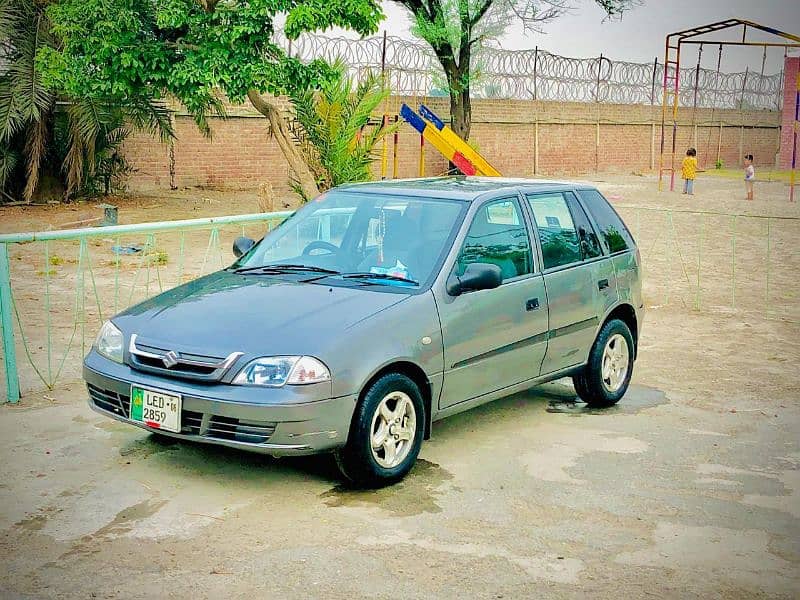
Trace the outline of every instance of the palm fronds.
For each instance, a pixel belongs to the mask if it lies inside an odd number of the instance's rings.
[[[321,190],[347,182],[371,180],[371,164],[375,160],[377,144],[396,130],[397,124],[376,124],[372,116],[389,94],[389,90],[384,87],[380,75],[369,71],[355,85],[348,75],[342,62],[337,62],[333,66],[338,76],[319,90],[307,90],[293,94],[290,99],[298,122],[302,125],[305,140],[313,147],[317,159],[325,171],[324,176],[317,176]]]
[[[0,0],[0,55],[9,66],[0,76],[0,189],[22,194],[29,201],[36,191],[41,173],[46,170],[62,180],[67,197],[87,187],[87,180],[95,176],[98,168],[108,157],[99,155],[101,148],[107,153],[110,144],[117,148],[128,132],[123,123],[158,136],[164,143],[173,140],[174,134],[171,113],[165,105],[147,98],[132,98],[125,104],[112,104],[100,98],[67,98],[45,85],[37,66],[36,56],[43,48],[55,48],[58,44],[46,14],[47,1],[15,0]]]

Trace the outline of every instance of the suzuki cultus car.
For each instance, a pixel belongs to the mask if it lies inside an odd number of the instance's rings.
[[[241,237],[233,244],[238,260],[228,268],[180,286],[126,310],[105,323],[83,365],[92,409],[157,434],[281,456],[333,452],[344,476],[363,487],[395,483],[410,471],[434,421],[544,382],[570,375],[580,398],[592,406],[611,406],[625,394],[631,378],[643,316],[639,253],[630,232],[598,190],[583,184],[492,178],[454,177],[355,184],[338,187],[310,202],[257,243]]]

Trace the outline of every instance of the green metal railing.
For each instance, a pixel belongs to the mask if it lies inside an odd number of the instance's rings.
[[[222,250],[221,233],[231,239],[252,227],[251,237],[258,237],[292,213],[280,212],[95,228],[0,235],[0,317],[6,400],[14,403],[20,398],[20,373],[24,376],[25,389],[32,389],[38,381],[51,390],[60,378],[77,377],[87,342],[87,325],[99,325],[103,319],[159,292],[219,268],[233,260],[229,250]],[[754,311],[765,317],[800,323],[800,279],[796,278],[797,242],[800,237],[800,218],[738,214],[617,205],[637,240],[644,266],[643,281],[647,306],[676,305],[690,310],[713,309]],[[331,233],[333,210],[327,218],[321,214],[315,236],[322,240]],[[135,237],[140,251],[130,256],[113,255],[112,249],[130,243]],[[63,272],[63,265],[75,264],[74,274]],[[113,256],[113,260],[102,260],[101,253]]]
[[[661,300],[664,305],[671,303],[676,294],[684,307],[700,310],[704,306],[753,309],[765,317],[794,322],[800,321],[800,281],[795,277],[793,263],[797,255],[796,240],[800,238],[800,218],[789,216],[773,216],[618,205],[617,209],[632,228],[643,257],[645,288],[651,301]],[[750,293],[742,297],[736,295],[746,286]],[[683,227],[679,229],[675,223],[678,218],[683,220]],[[714,280],[728,284],[714,287]],[[781,253],[776,260],[776,249]],[[740,275],[744,267],[746,276]]]
[[[179,236],[178,264],[174,274],[175,286],[183,282],[187,271],[185,260],[187,237],[194,232],[208,232],[208,239],[199,269],[192,269],[197,275],[205,272],[214,254],[218,257],[217,266],[223,267],[223,254],[220,244],[220,229],[227,227],[239,227],[243,236],[246,226],[259,225],[261,234],[265,224],[268,231],[292,212],[277,212],[92,228],[0,235],[0,321],[6,394],[6,401],[15,402],[20,398],[19,365],[16,346],[19,340],[30,367],[46,387],[52,388],[61,375],[71,349],[80,335],[82,354],[86,349],[87,293],[95,303],[99,320],[132,304],[138,287],[143,286],[144,298],[151,296],[151,283],[154,291],[163,292],[166,281],[163,275],[166,253],[157,253],[157,235],[175,234]],[[44,269],[35,275],[43,276],[44,341],[42,348],[46,355],[42,365],[35,362],[28,334],[33,333],[25,327],[15,295],[9,248],[21,248],[30,243],[42,245]],[[54,294],[61,294],[54,287],[52,266],[63,259],[52,254],[52,245],[58,243],[77,246],[77,257],[69,261],[76,264],[74,301],[72,305],[73,319],[60,359],[55,357],[52,335],[55,317]],[[113,277],[113,298],[108,293],[101,298],[92,262],[90,241],[100,239],[122,246],[122,241],[133,236],[145,236],[134,258],[133,279],[128,296],[120,298],[123,257],[117,257],[112,261]],[[33,276],[29,265],[24,278],[28,280]],[[38,329],[43,324],[38,322],[30,327]]]

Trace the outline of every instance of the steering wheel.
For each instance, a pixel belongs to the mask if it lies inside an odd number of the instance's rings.
[[[333,244],[329,242],[321,240],[311,241],[303,250],[301,255],[306,256],[311,255],[312,251],[317,249],[328,250],[332,254],[339,252],[340,248]]]

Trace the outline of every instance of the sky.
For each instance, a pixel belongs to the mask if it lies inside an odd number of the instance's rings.
[[[595,57],[601,53],[608,58],[636,62],[652,62],[656,56],[663,62],[665,37],[667,33],[731,18],[741,18],[800,35],[800,0],[647,0],[624,15],[621,21],[604,21],[605,12],[591,0],[574,0],[574,10],[543,26],[543,33],[526,33],[522,27],[513,27],[498,41],[500,46],[507,49],[525,49],[537,46],[553,53],[574,57]],[[747,48],[725,47],[720,70],[727,72],[750,70],[760,71],[763,57],[763,48]],[[383,2],[387,18],[380,27],[391,35],[410,38],[409,23],[405,9],[393,2]],[[784,51],[781,47],[767,50],[766,74],[780,72]],[[707,47],[703,49],[702,66],[716,69],[718,47]],[[692,66],[697,62],[697,48],[690,48],[681,56],[683,65]],[[735,36],[732,29],[728,36]]]

